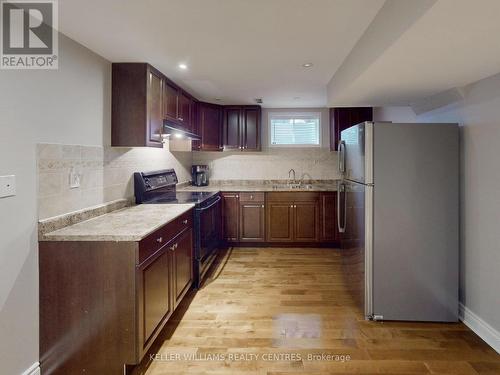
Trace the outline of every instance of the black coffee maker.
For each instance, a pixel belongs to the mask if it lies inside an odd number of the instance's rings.
[[[197,186],[207,186],[209,183],[209,179],[208,175],[209,167],[206,165],[193,165],[192,168],[192,185]]]

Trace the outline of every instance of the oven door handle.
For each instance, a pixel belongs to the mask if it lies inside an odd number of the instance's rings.
[[[222,196],[218,196],[218,197],[213,203],[206,207],[200,208],[195,209],[200,212],[204,211],[209,209],[218,203],[219,203],[222,198],[220,197]]]

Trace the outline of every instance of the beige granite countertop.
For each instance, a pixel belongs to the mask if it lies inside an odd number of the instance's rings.
[[[205,191],[226,192],[230,191],[247,192],[282,192],[305,191],[316,192],[333,191],[337,191],[337,181],[333,180],[329,182],[314,182],[306,183],[307,187],[301,188],[291,188],[286,185],[286,183],[281,182],[263,181],[259,180],[255,182],[249,181],[242,182],[236,181],[234,183],[230,181],[220,181],[216,183],[201,187],[193,186],[185,186],[176,188],[179,191]]]
[[[44,241],[139,241],[157,229],[193,208],[195,204],[143,204],[125,208],[65,227],[61,229],[44,234],[41,240]]]

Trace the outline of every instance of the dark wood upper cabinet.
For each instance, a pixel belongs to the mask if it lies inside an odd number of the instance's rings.
[[[151,66],[145,63],[113,63],[112,69],[112,146],[127,147],[141,147],[145,146],[156,147],[162,147],[161,131],[163,119],[162,106],[163,77],[161,73]]]
[[[223,147],[228,150],[241,148],[241,107],[232,107],[228,106],[224,108],[224,132]]]
[[[239,193],[222,193],[223,201],[223,237],[225,241],[232,242],[237,242],[239,239],[239,210],[240,206],[239,201]]]
[[[359,123],[366,121],[373,121],[373,107],[340,107],[336,108],[330,108],[330,151],[338,151],[338,143],[340,139],[340,135],[341,131]]]
[[[260,140],[261,134],[261,106],[224,106],[224,118],[223,125],[224,129],[223,134],[223,145],[225,150],[229,150],[236,149],[246,151],[259,151],[261,146]]]
[[[162,109],[163,89],[163,80],[160,74],[155,71],[150,69],[149,73],[148,88],[148,100],[147,98],[148,108],[147,118],[148,127],[149,143],[154,144],[162,144],[163,113]]]
[[[251,150],[253,151],[260,150],[260,131],[261,111],[260,107],[244,107],[242,110],[242,129],[243,143],[242,145],[244,150]]]
[[[222,106],[203,102],[199,102],[198,105],[198,120],[197,118],[198,133],[201,137],[201,141],[195,150],[208,151],[222,151]]]
[[[191,121],[191,111],[192,101],[191,97],[183,92],[181,92],[178,99],[178,120],[186,129],[191,130],[192,126]]]
[[[147,63],[112,63],[112,146],[123,147],[140,147],[144,146],[157,147],[162,147],[162,139],[163,121],[166,119],[191,131],[196,130],[195,113],[195,98],[177,86],[159,71]]]
[[[165,81],[164,90],[164,110],[165,118],[173,121],[177,121],[179,114],[179,95],[180,91],[179,88],[169,81]]]

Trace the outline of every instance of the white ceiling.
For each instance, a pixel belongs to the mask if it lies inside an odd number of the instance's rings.
[[[425,1],[418,0],[413,3],[425,8],[420,10],[406,6],[398,11],[398,19],[404,18],[404,11],[417,16],[406,18],[407,26],[406,30],[396,33],[397,38],[378,44],[378,51],[372,51],[370,59],[363,66],[359,61],[351,61],[349,79],[342,78],[347,72],[345,66],[338,70],[328,86],[328,101],[330,105],[407,105],[419,100],[456,87],[460,87],[500,72],[500,0],[453,0]],[[397,1],[386,3],[368,30],[377,35],[379,41],[384,40],[384,34],[395,31],[388,27],[380,27],[397,4]],[[350,54],[362,55],[362,50],[370,49],[363,42],[363,37]],[[358,69],[352,68],[357,63]]]
[[[198,98],[213,102],[216,97],[223,98],[223,103],[254,104],[254,98],[263,97],[265,107],[310,107],[326,105],[326,85],[383,4],[382,0],[94,0],[59,0],[59,21],[60,31],[109,60],[115,62],[145,61],[150,63]],[[186,62],[189,67],[188,71],[180,71],[177,66],[181,62]],[[315,66],[305,69],[301,65],[311,61]]]
[[[397,105],[406,104],[451,88],[467,84],[500,71],[500,48],[498,44],[500,0],[327,0],[59,0],[59,23],[60,31],[111,61],[148,61],[198,98],[212,102],[221,97],[223,104],[253,104],[255,98],[263,97],[265,107],[309,107],[341,105]],[[181,71],[177,65],[182,62],[188,65],[188,71]],[[301,67],[307,61],[315,65],[308,69]]]

